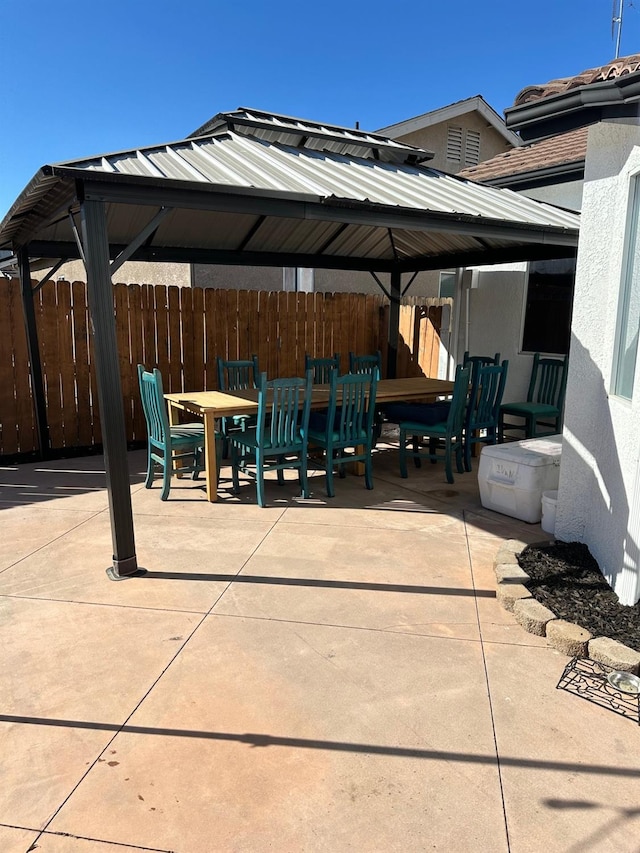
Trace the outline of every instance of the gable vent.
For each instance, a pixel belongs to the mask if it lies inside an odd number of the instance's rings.
[[[468,166],[477,165],[480,161],[480,132],[471,130],[467,130],[465,144],[465,165]]]
[[[461,127],[448,126],[447,131],[447,160],[459,162],[462,158],[462,144],[463,132]]]

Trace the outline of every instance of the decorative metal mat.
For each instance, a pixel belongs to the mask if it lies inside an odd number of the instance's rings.
[[[557,689],[562,689],[579,696],[591,702],[635,721],[640,725],[640,695],[627,693],[613,687],[607,680],[607,676],[614,668],[587,658],[573,658],[566,667],[557,685]]]

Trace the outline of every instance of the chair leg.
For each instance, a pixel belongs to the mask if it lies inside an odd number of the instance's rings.
[[[418,454],[421,442],[418,436],[413,436],[412,441],[413,453]],[[416,455],[414,457],[414,467],[421,468],[421,459]]]
[[[457,471],[461,474],[465,472],[465,468],[463,464],[463,449],[461,441],[457,441],[455,446],[456,462]],[[471,467],[469,467],[468,471],[471,471]]]
[[[338,474],[341,479],[346,479],[346,468],[344,462],[345,456],[346,458],[345,450],[341,448],[339,455],[340,461],[338,465]]]
[[[147,473],[145,481],[145,487],[148,489],[151,489],[154,477],[154,461],[151,456],[151,448],[149,444],[148,448],[147,459]]]
[[[265,507],[264,486],[264,459],[262,451],[258,448],[256,452],[256,483],[257,499],[259,507]]]
[[[328,497],[334,497],[335,493],[333,481],[333,471],[334,457],[333,450],[327,448],[326,459],[326,488]]]
[[[445,447],[445,470],[447,482],[450,484],[454,483],[451,460],[452,452],[452,448],[451,443],[447,440]]]
[[[232,494],[238,494],[240,490],[239,485],[239,476],[238,467],[239,463],[238,454],[238,450],[235,444],[231,444],[231,455],[232,477]]]
[[[301,454],[299,469],[299,476],[302,498],[306,499],[310,498],[308,486],[307,465],[307,457]]]
[[[399,460],[400,474],[401,478],[408,478],[407,464],[406,459],[406,444],[407,436],[405,431],[401,429],[400,431]]]
[[[467,472],[471,472],[472,468],[471,465],[471,458],[472,442],[469,436],[465,436],[464,447],[464,468]]]
[[[171,465],[171,457],[165,454],[163,473],[163,485],[161,493],[161,500],[165,501],[168,499],[170,488],[170,483],[172,474]]]
[[[194,449],[194,455],[193,464],[194,468],[192,474],[192,478],[194,481],[199,479],[199,475],[203,467],[201,464],[203,453],[203,447],[198,447]]]
[[[373,490],[372,463],[371,448],[369,448],[365,460],[365,485],[368,490]]]

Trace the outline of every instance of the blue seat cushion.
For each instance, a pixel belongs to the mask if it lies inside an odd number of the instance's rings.
[[[520,415],[523,417],[534,415],[541,417],[546,416],[556,417],[560,415],[560,411],[557,407],[547,404],[531,402],[523,402],[519,403],[509,403],[501,405],[501,412],[516,415]]]
[[[393,403],[385,406],[385,412],[388,420],[393,423],[399,423],[407,421],[430,426],[447,420],[451,403],[446,401],[426,404],[412,403]]]
[[[309,430],[318,433],[325,433],[327,429],[328,410],[318,410],[310,412],[309,423]],[[339,428],[341,415],[341,408],[337,406],[334,419],[334,430]]]

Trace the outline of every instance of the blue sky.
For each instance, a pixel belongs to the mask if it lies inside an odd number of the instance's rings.
[[[604,64],[616,55],[611,30],[613,0],[483,0],[437,0],[354,3],[325,0],[321,3],[194,0],[189,1],[93,0],[3,0],[0,17],[3,32],[0,85],[0,220],[41,165],[180,139],[218,112],[246,106],[339,124],[373,130],[479,93],[501,114],[522,88]],[[620,55],[640,53],[640,0],[625,0]]]

